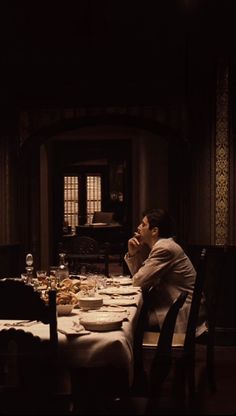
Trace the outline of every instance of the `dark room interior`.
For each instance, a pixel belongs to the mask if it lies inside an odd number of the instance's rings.
[[[106,255],[110,272],[128,274],[128,270],[123,258],[127,250],[127,243],[139,224],[143,213],[147,208],[160,207],[168,210],[176,222],[176,239],[193,261],[203,246],[208,250],[205,295],[214,297],[215,390],[208,389],[201,367],[204,355],[203,346],[199,346],[198,391],[194,409],[181,407],[174,409],[165,402],[164,391],[160,414],[185,414],[236,414],[236,401],[234,392],[236,364],[236,285],[235,281],[236,259],[236,57],[235,0],[158,0],[154,1],[72,0],[60,2],[16,1],[0,3],[1,76],[0,81],[0,278],[19,277],[25,272],[25,258],[27,253],[33,253],[35,269],[48,270],[59,262],[59,252],[64,251],[69,255],[76,238],[81,234],[97,239],[102,248],[102,262]],[[96,414],[130,414],[121,401],[121,407],[101,407]],[[93,216],[95,211],[112,213],[111,226],[102,231],[105,221],[95,221]],[[141,400],[135,408],[138,414],[145,414]],[[68,414],[80,414],[79,406]],[[70,206],[72,187],[76,196]],[[90,186],[97,191],[90,197]]]

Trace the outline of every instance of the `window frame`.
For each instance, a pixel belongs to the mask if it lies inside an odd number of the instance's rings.
[[[65,201],[64,196],[64,177],[74,176],[78,177],[78,184],[79,182],[78,191],[79,192],[78,199],[78,225],[82,225],[87,223],[87,186],[86,182],[88,176],[101,176],[101,211],[106,210],[109,193],[108,188],[109,185],[108,180],[107,168],[99,166],[86,166],[81,169],[75,170],[70,169],[66,170],[63,174],[63,221],[65,220],[65,216],[64,205]]]

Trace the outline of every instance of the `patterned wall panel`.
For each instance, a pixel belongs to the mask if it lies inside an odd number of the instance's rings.
[[[215,146],[215,245],[223,245],[228,243],[229,215],[229,177],[230,173],[229,146],[229,122],[228,118],[229,110],[229,93],[228,88],[229,74],[228,67],[219,67],[217,83],[216,106],[216,123]]]

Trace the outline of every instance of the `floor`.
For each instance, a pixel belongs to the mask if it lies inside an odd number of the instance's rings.
[[[194,402],[191,406],[185,405],[185,406],[177,404],[175,393],[172,389],[173,387],[173,379],[172,372],[166,380],[161,393],[158,399],[158,411],[155,406],[154,411],[147,411],[147,399],[141,395],[136,395],[135,398],[121,397],[111,401],[104,397],[102,401],[91,400],[90,406],[76,411],[71,414],[76,415],[88,415],[92,414],[101,415],[147,415],[151,414],[172,415],[236,415],[236,347],[229,347],[215,346],[215,376],[213,386],[209,381],[205,371],[204,365],[205,359],[204,345],[198,348],[198,354],[196,370],[196,393]]]
[[[197,397],[198,403],[198,414],[217,415],[215,414],[231,415],[236,414],[236,346],[215,346],[215,378],[214,376],[215,386],[210,386],[204,373],[205,372],[198,374],[198,393]],[[199,357],[203,359],[204,350],[205,346],[198,346]],[[199,358],[199,368],[202,362]],[[200,347],[202,347],[202,352],[200,348]]]

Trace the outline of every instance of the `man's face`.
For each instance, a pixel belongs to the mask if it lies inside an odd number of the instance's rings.
[[[149,228],[149,223],[147,217],[145,216],[142,220],[140,224],[137,229],[140,236],[140,242],[148,244],[150,241],[152,233],[150,229]]]

